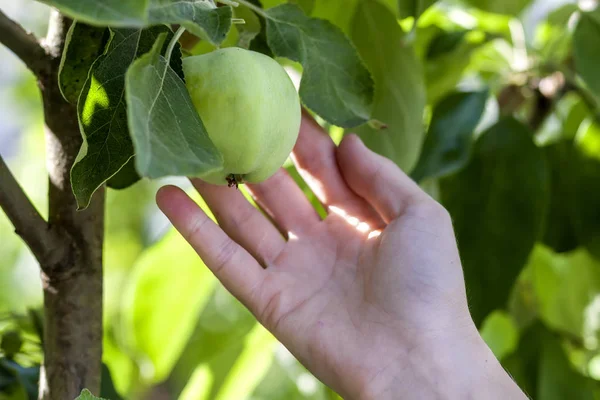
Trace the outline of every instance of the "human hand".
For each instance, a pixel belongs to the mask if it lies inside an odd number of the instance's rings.
[[[368,150],[355,135],[347,135],[338,148],[311,118],[304,115],[299,138],[293,153],[293,159],[302,176],[328,210],[328,217],[322,221],[301,190],[283,169],[266,182],[247,187],[273,222],[250,204],[239,191],[210,185],[196,179],[191,180],[218,220],[219,227],[180,189],[169,186],[161,189],[157,196],[159,206],[222,283],[317,377],[347,398],[464,398],[477,392],[479,398],[523,398],[522,394],[502,369],[480,337],[469,314],[460,260],[450,218],[445,209],[425,193],[391,161]]]

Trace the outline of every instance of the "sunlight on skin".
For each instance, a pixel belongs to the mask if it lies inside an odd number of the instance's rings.
[[[163,189],[156,197],[160,207],[226,287],[260,319],[319,379],[347,397],[366,398],[396,398],[381,396],[416,388],[409,382],[405,383],[406,371],[425,384],[432,375],[444,374],[467,354],[471,358],[466,362],[478,366],[464,376],[448,375],[455,381],[438,388],[419,385],[424,392],[455,392],[454,398],[467,398],[462,393],[473,390],[474,379],[487,392],[496,388],[510,395],[495,398],[524,398],[501,367],[481,338],[469,314],[459,256],[449,216],[391,162],[372,152],[355,136],[348,136],[337,148],[310,119],[304,126],[293,154],[299,173],[329,212],[327,219],[321,220],[290,176],[285,174],[249,189],[277,226],[272,226],[237,193],[208,185],[196,184],[222,223],[222,229],[211,223],[198,230],[198,219],[205,219],[181,191],[172,187]],[[409,218],[400,218],[410,201],[423,203],[423,213]],[[445,232],[432,240],[428,233],[410,228],[416,222]],[[262,261],[277,258],[277,267],[265,270]],[[438,332],[444,332],[456,350],[450,352]],[[364,243],[381,235],[385,226],[387,238],[373,243]],[[278,228],[285,231],[292,245],[288,247]],[[382,361],[388,367],[398,365],[382,373]],[[305,380],[300,385],[309,391],[310,383]],[[427,251],[428,246],[435,246],[439,251]],[[412,354],[410,359],[400,359],[407,353]],[[196,214],[196,222],[190,219],[190,213]],[[431,359],[442,348],[443,353]],[[437,281],[428,279],[440,275]]]
[[[309,173],[302,173],[302,169],[297,166],[298,172],[300,172],[303,179],[313,192],[323,203],[327,204],[328,198],[327,200],[326,191],[323,182],[314,177]],[[298,162],[296,158],[292,153],[292,159],[295,164],[298,165]]]
[[[329,206],[329,211],[334,214],[341,217],[345,222],[354,227],[358,231],[363,234],[367,234],[368,232],[367,239],[369,240],[377,238],[382,234],[381,230],[373,230],[370,225],[365,222],[360,221],[359,219],[353,216],[349,215],[346,211],[339,207],[333,206]],[[288,241],[290,242],[300,240],[297,234],[291,231],[287,232]]]
[[[369,233],[368,237],[369,239],[378,237],[381,233],[381,231],[376,231],[371,229],[370,225],[365,222],[360,221],[358,218],[348,214],[346,211],[341,208],[334,206],[330,206],[329,211],[343,218],[343,220],[355,228],[361,233]],[[374,233],[379,232],[378,235]]]
[[[368,238],[369,240],[374,239],[380,236],[382,232],[381,230],[376,230],[369,233]]]

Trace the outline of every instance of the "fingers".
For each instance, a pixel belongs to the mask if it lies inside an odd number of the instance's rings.
[[[321,221],[319,216],[302,191],[295,182],[282,167],[276,174],[263,183],[249,185],[247,186],[250,192],[259,204],[268,214],[273,220],[281,232],[285,234],[307,231],[315,224]]]
[[[239,190],[225,186],[217,186],[208,184],[198,179],[191,179],[192,183],[203,198],[215,216],[220,226],[231,238],[245,249],[265,267],[272,263],[283,249],[286,243],[281,234],[265,216],[245,199]]]
[[[160,208],[182,235],[192,246],[207,266],[231,293],[251,308],[256,306],[248,303],[252,300],[253,290],[263,282],[265,272],[257,262],[249,253],[236,243],[197,206],[181,189],[171,186],[167,186],[160,189],[157,195],[157,202]],[[174,254],[172,259],[176,260],[178,255]]]
[[[428,195],[390,160],[373,152],[366,147],[357,135],[346,135],[337,150],[338,163],[344,178],[353,191],[366,200],[375,208],[387,223],[399,217],[405,210],[407,206],[420,200],[428,199]]]
[[[303,178],[322,203],[328,208],[333,206],[343,210],[350,215],[380,225],[381,221],[379,217],[369,204],[359,197],[348,187],[341,174],[336,159],[336,146],[329,136],[307,113],[303,113],[299,137],[292,154],[293,160]]]

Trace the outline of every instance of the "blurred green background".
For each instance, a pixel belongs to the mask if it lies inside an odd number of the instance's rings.
[[[154,203],[155,192],[164,182],[175,183],[189,189],[185,179],[153,182],[144,179],[128,190],[108,192],[105,251],[104,370],[103,395],[113,400],[124,398],[199,400],[204,399],[334,399],[338,396],[318,382],[231,296],[221,288],[188,245],[171,228]],[[489,314],[480,331],[494,352],[522,385],[541,399],[580,398],[600,398],[600,278],[599,243],[558,248],[565,241],[548,239],[536,245],[510,296],[509,307]],[[501,1],[440,1],[420,18],[414,47],[424,67],[429,109],[452,90],[490,87],[491,94],[477,132],[482,132],[497,121],[502,111],[495,94],[508,85],[524,88],[535,65],[530,59],[542,59],[545,64],[560,63],[572,50],[572,34],[577,4],[569,0]],[[0,369],[14,370],[18,381],[0,382],[0,400],[28,399],[42,357],[39,331],[42,296],[38,265],[0,212],[0,333],[3,337],[2,353],[14,357],[15,364],[3,359]],[[42,214],[47,209],[43,127],[40,99],[34,79],[16,57],[0,45],[0,152]],[[541,146],[563,137],[574,138],[577,149],[600,161],[600,127],[590,114],[585,99],[572,92],[561,98],[536,132],[536,142]],[[0,9],[42,37],[45,31],[49,8],[29,0],[0,0]],[[335,20],[335,7],[323,8],[318,0],[313,14]],[[422,185],[434,196],[438,194],[437,180],[426,180]],[[513,109],[517,117],[530,111],[525,103]],[[15,342],[23,341],[15,353],[9,332],[18,332]],[[506,14],[487,12],[472,7],[473,3],[487,3],[481,8]],[[591,198],[598,198],[599,184],[590,187]],[[338,141],[341,134],[338,128],[326,126]],[[401,23],[410,30],[411,19]],[[210,51],[200,45],[195,52]]]

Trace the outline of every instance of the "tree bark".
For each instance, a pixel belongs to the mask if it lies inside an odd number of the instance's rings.
[[[61,95],[58,84],[58,73],[66,35],[72,21],[53,10],[47,37],[41,45],[36,38],[0,11],[0,43],[5,45],[18,56],[37,77],[42,96],[46,128],[47,162],[49,181],[49,216],[47,222],[42,218],[0,158],[0,206],[5,212],[40,264],[44,295],[44,360],[40,381],[39,400],[71,400],[76,398],[85,387],[97,395],[100,388],[102,348],[102,259],[104,224],[104,189],[97,190],[87,210],[78,212],[70,181],[70,171],[82,143],[75,106],[67,103]]]
[[[50,228],[61,233],[67,248],[66,256],[57,261],[40,260],[44,294],[45,327],[44,334],[44,363],[40,380],[40,400],[70,400],[76,398],[85,387],[93,393],[98,394],[100,386],[102,347],[102,258],[104,221],[104,190],[100,189],[94,196],[88,208],[78,212],[70,181],[70,171],[82,143],[75,106],[67,103],[63,98],[58,88],[58,71],[66,33],[72,21],[53,10],[49,30],[44,46],[51,59],[47,72],[40,77],[39,84],[42,95],[46,127],[47,165],[49,176],[49,212],[48,223]]]

